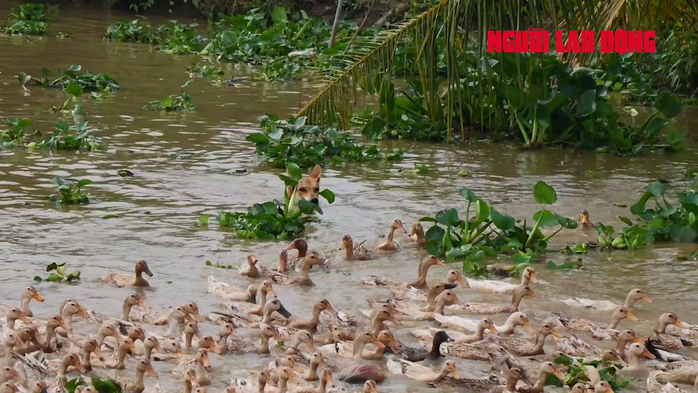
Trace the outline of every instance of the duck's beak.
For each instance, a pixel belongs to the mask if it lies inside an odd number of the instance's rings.
[[[581,224],[586,226],[587,225],[589,224],[589,218],[588,214],[584,214],[584,212],[581,217]]]
[[[406,234],[407,232],[403,225],[401,223],[400,225],[397,229],[398,231]]]
[[[77,314],[82,317],[86,319],[89,319],[88,313],[84,307],[79,307],[78,312]]]
[[[154,377],[152,378],[157,378],[158,376],[157,371],[156,373],[152,366],[148,366],[147,373],[148,371],[149,376]]]
[[[435,258],[436,260],[435,265],[439,266],[446,267],[446,266],[439,258]]]
[[[616,361],[622,365],[624,367],[628,366],[627,365],[627,364],[619,355],[617,356],[616,357]]]
[[[271,288],[270,286],[267,290],[267,295],[272,298],[275,298],[276,296],[275,292]]]
[[[14,380],[21,384],[24,383],[24,378],[18,373],[14,367],[13,366],[11,373],[10,379]]]
[[[311,339],[306,344],[308,349],[311,353],[316,351],[316,348],[314,344],[314,341],[311,335]]]
[[[610,386],[606,389],[605,393],[614,393],[614,391]]]
[[[30,323],[31,322],[29,318],[23,313],[21,313],[18,318],[21,321],[26,323]]]
[[[342,246],[341,244],[340,250],[343,250],[347,248],[348,247],[347,244],[349,242],[345,241],[342,241]]]
[[[196,322],[202,322],[203,320],[198,310],[199,309],[195,309],[193,313],[194,319],[195,317]]]
[[[197,321],[189,313],[185,312],[184,315],[184,319],[189,322],[193,323]]]
[[[210,351],[211,351],[217,354],[221,354],[222,352],[221,348],[218,345],[215,341],[214,341],[210,349]]]
[[[389,321],[398,326],[401,326],[402,324],[402,322],[398,320],[395,316],[391,315]]]
[[[565,381],[565,376],[560,370],[556,369],[553,373],[556,377],[562,381]]]
[[[273,331],[272,337],[273,337],[275,341],[280,342],[282,341],[282,339],[278,331],[274,330]]]
[[[539,282],[538,281],[535,272],[531,272],[529,275],[530,282],[535,284]]]
[[[154,276],[153,275],[153,273],[152,273],[146,263],[144,270],[145,273],[150,277]]]
[[[454,368],[451,373],[453,377],[453,378],[458,379],[460,379],[460,376],[457,370]]]
[[[285,318],[289,318],[293,315],[281,304],[279,309],[277,310],[279,314],[280,314]]]
[[[139,301],[138,299],[137,305],[144,309],[147,309],[147,306],[144,300],[139,298]]]
[[[531,290],[529,290],[528,294],[531,298],[538,299],[540,298],[536,293]]]
[[[158,341],[156,341],[153,347],[154,350],[160,353],[162,353],[163,352],[160,345]]]
[[[564,336],[558,332],[557,331],[553,329],[551,333],[555,338],[561,338]]]
[[[395,350],[400,347],[400,345],[394,338],[390,338],[388,341],[388,345],[393,349]]]
[[[205,366],[203,367],[209,368],[210,366],[210,361],[208,356],[207,354],[202,356],[202,364]]]
[[[627,314],[627,318],[632,321],[638,321],[638,318],[629,312]]]
[[[651,353],[645,348],[644,349],[642,353],[643,356],[649,359],[656,359],[656,356]]]
[[[533,330],[528,320],[526,320],[523,325],[524,330],[529,334],[532,334],[533,332]]]
[[[43,302],[44,300],[44,298],[37,293],[39,292],[33,292],[32,297],[35,301],[36,300],[40,302]]]
[[[391,311],[389,311],[391,315],[395,316],[396,315],[404,315],[405,313],[401,311],[396,308],[392,308]]]
[[[82,364],[81,365],[79,361],[77,361],[73,363],[73,364],[80,373],[86,373],[86,370]]]
[[[99,347],[95,347],[95,350],[93,352],[99,359],[103,359],[103,355],[100,348]]]
[[[492,323],[490,323],[487,328],[494,334],[497,335],[499,335],[499,333],[496,328],[494,324]]]
[[[676,319],[675,323],[674,321],[674,325],[675,325],[683,329],[687,328],[686,327],[679,319]]]
[[[295,372],[292,371],[289,375],[289,376],[288,380],[292,382],[293,383],[298,383],[298,380],[296,376]]]
[[[638,343],[644,344],[644,341],[640,339],[640,338],[635,335],[633,335],[632,341]]]
[[[338,313],[331,305],[324,311],[327,311],[332,314],[334,315],[338,315]]]
[[[466,287],[468,286],[467,282],[463,276],[459,274],[456,280],[456,284],[457,283],[461,285]]]
[[[386,348],[385,347],[385,345],[375,338],[373,338],[371,342],[379,348],[382,349]]]
[[[645,302],[650,304],[653,303],[652,299],[649,297],[645,295],[642,295],[640,299]]]

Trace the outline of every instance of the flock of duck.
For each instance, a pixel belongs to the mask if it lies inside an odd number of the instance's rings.
[[[580,317],[552,314],[534,329],[525,313],[518,309],[526,297],[535,297],[536,271],[532,266],[524,269],[519,286],[498,280],[473,280],[452,269],[432,274],[446,279],[427,278],[432,268],[447,266],[434,255],[421,259],[414,282],[400,282],[377,276],[364,277],[363,284],[384,289],[390,298],[384,303],[369,301],[370,308],[353,317],[335,309],[327,299],[316,299],[308,320],[289,313],[274,291],[274,285],[312,285],[312,268],[325,266],[327,261],[301,238],[281,250],[277,267],[262,266],[254,255],[249,255],[238,271],[251,282],[248,288],[237,288],[210,276],[207,291],[223,300],[223,308],[211,312],[203,318],[196,303],[177,305],[164,314],[147,307],[142,289],[151,285],[142,275],[154,276],[145,260],[135,263],[135,275],[114,272],[102,278],[102,284],[136,289],[125,294],[122,312],[108,315],[88,309],[72,298],[62,302],[53,316],[35,316],[30,309],[31,301],[45,301],[32,285],[20,293],[19,307],[0,305],[1,332],[4,354],[0,377],[0,393],[30,392],[63,392],[70,376],[90,375],[107,369],[126,370],[113,377],[127,392],[163,392],[152,362],[170,364],[173,375],[182,380],[185,393],[204,393],[214,378],[225,379],[226,393],[260,393],[269,392],[324,393],[335,390],[334,377],[349,384],[363,384],[363,393],[377,393],[380,383],[393,375],[400,374],[428,386],[475,392],[543,392],[551,374],[564,382],[569,367],[581,366],[585,374],[570,389],[575,393],[613,393],[611,385],[602,376],[610,366],[618,370],[613,375],[647,378],[647,391],[669,393],[683,391],[679,384],[694,385],[698,392],[698,362],[681,353],[682,348],[698,344],[698,325],[685,324],[672,312],[660,314],[655,330],[645,337],[627,327],[637,318],[631,313],[637,302],[653,302],[642,289],[632,289],[623,303],[577,299],[566,301],[571,308],[576,306],[610,313],[610,323],[606,328]],[[399,252],[402,248],[394,238],[396,232],[408,233],[400,220],[393,221],[385,241],[373,250],[345,235],[342,241],[343,257],[348,260],[369,260],[379,253]],[[269,359],[268,367],[233,376],[213,367],[218,357],[254,353]],[[511,295],[510,304],[460,302],[458,291],[478,291]],[[457,359],[482,362],[492,375],[484,379],[461,378],[457,369]],[[397,341],[390,327],[411,324],[410,333],[421,346],[408,346]],[[425,245],[424,229],[416,222],[408,236],[417,247]],[[86,323],[100,324],[96,337],[80,333],[80,326]],[[219,324],[219,334],[202,336],[199,324]],[[238,327],[256,331],[255,341],[237,334]],[[98,391],[88,383],[77,387],[76,392],[91,393]],[[503,325],[496,325],[490,315],[509,314]],[[556,364],[554,360],[564,355],[574,358],[571,365]],[[549,336],[556,342],[556,351],[544,349]],[[579,333],[587,333],[591,340],[582,340]]]

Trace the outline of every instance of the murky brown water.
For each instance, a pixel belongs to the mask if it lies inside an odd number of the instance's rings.
[[[281,244],[243,242],[215,229],[201,230],[197,223],[198,214],[215,214],[224,209],[243,209],[251,203],[282,197],[282,188],[274,172],[257,164],[252,145],[243,138],[257,129],[257,117],[267,112],[289,117],[298,109],[300,92],[309,90],[298,83],[280,86],[249,81],[236,88],[215,87],[196,79],[188,91],[200,111],[185,115],[165,115],[140,109],[146,102],[182,92],[181,85],[189,79],[185,68],[197,58],[159,53],[144,45],[111,43],[101,39],[105,26],[133,16],[105,11],[64,7],[59,20],[52,22],[45,38],[0,37],[0,117],[29,117],[47,132],[59,118],[46,110],[66,99],[63,92],[37,89],[23,91],[15,77],[20,70],[39,76],[41,67],[64,68],[79,63],[86,70],[110,73],[123,88],[104,102],[83,98],[87,118],[109,145],[109,151],[92,153],[0,151],[0,301],[17,304],[17,293],[51,262],[68,263],[68,270],[82,270],[83,283],[76,286],[43,283],[36,286],[48,301],[33,306],[38,316],[49,316],[65,297],[77,298],[84,306],[118,315],[127,290],[101,285],[99,278],[113,269],[131,271],[136,260],[146,259],[155,275],[146,300],[157,311],[193,300],[205,311],[213,310],[218,299],[206,293],[206,279],[211,275],[240,287],[249,284],[234,271],[204,267],[206,260],[238,266],[251,251],[267,266],[275,264]],[[369,262],[345,263],[337,250],[343,234],[372,239],[386,232],[388,223],[397,217],[408,223],[446,207],[463,205],[456,190],[467,186],[502,210],[519,218],[530,217],[539,208],[532,196],[533,183],[542,179],[555,187],[560,197],[554,211],[571,217],[588,208],[593,221],[618,224],[615,216],[629,213],[613,203],[633,204],[646,182],[660,177],[680,188],[683,170],[698,164],[698,155],[692,150],[669,156],[659,154],[627,158],[551,149],[540,152],[520,152],[501,145],[449,146],[402,142],[408,153],[403,162],[350,165],[325,170],[323,184],[339,196],[334,205],[326,207],[321,222],[310,225],[309,244],[332,258],[332,273],[314,273],[315,288],[276,287],[277,294],[292,313],[308,317],[311,303],[326,297],[336,308],[351,314],[366,307],[364,297],[386,298],[387,292],[361,286],[360,278],[371,273],[398,279],[412,279],[423,253],[409,246],[402,252]],[[581,271],[552,271],[538,268],[543,283],[535,287],[542,300],[523,301],[523,309],[535,323],[566,307],[558,300],[575,296],[621,302],[632,287],[645,288],[655,303],[637,307],[638,323],[622,322],[647,335],[660,313],[670,310],[694,324],[696,295],[694,287],[698,279],[694,262],[677,262],[674,256],[695,250],[694,245],[680,247],[668,245],[635,252],[589,253]],[[89,189],[95,202],[86,207],[58,209],[44,200],[54,190],[50,180],[56,176],[95,181]],[[251,356],[213,357],[217,369],[211,391],[223,388],[239,370],[257,369],[269,360]],[[428,390],[404,377],[390,377],[380,391]],[[595,240],[595,232],[576,231],[564,232],[555,238],[555,245]],[[481,295],[458,289],[460,299],[508,303],[509,295]],[[459,362],[462,375],[484,377],[487,365],[474,362]],[[675,125],[687,132],[698,127],[698,112],[693,107]],[[170,391],[180,388],[180,382],[165,377],[170,366],[157,364],[161,384]],[[425,177],[400,171],[425,163],[433,170]],[[609,313],[578,310],[578,314],[606,324]],[[121,179],[116,171],[127,167],[137,176]],[[434,267],[430,278],[441,280],[446,270]],[[97,326],[78,321],[79,329],[94,333]],[[408,328],[396,330],[398,338],[409,342]],[[460,168],[472,171],[471,178],[458,178]],[[54,38],[59,31],[73,35],[68,40]],[[248,168],[249,175],[234,175],[238,168]],[[550,253],[550,260],[563,261],[566,257]],[[209,324],[202,329],[213,334],[218,328]],[[642,382],[629,390],[642,391]],[[494,322],[502,322],[506,316],[498,315]],[[600,175],[590,178],[589,169]]]

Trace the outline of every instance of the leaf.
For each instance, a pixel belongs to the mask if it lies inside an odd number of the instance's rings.
[[[79,180],[76,186],[78,187],[76,188],[82,188],[88,185],[92,184],[92,181],[88,179],[81,179],[83,180]]]
[[[278,6],[273,9],[271,13],[271,17],[275,25],[285,25],[287,22],[287,12],[284,6]]]
[[[557,270],[568,270],[577,269],[581,268],[582,264],[581,259],[577,260],[579,261],[574,261],[566,262],[559,264],[557,264],[552,261],[548,261],[545,265],[546,269]]]
[[[487,220],[489,218],[490,214],[490,207],[488,203],[480,199],[478,199],[476,205],[476,221],[479,222],[483,222]]]
[[[536,201],[541,204],[552,205],[557,201],[557,196],[556,192],[553,187],[548,185],[542,181],[538,181],[534,187],[534,196]]]
[[[210,217],[207,215],[200,215],[199,217],[199,221],[200,225],[204,225],[202,226],[208,225]]]
[[[456,226],[459,220],[458,213],[456,209],[451,208],[451,209],[442,210],[436,213],[435,220],[439,223],[448,226]]]
[[[74,97],[81,97],[83,94],[83,89],[79,84],[75,83],[71,83],[65,88],[65,92],[69,94]]]
[[[33,281],[37,282],[41,282],[44,280],[39,276],[35,276],[33,279]]]
[[[534,221],[538,222],[540,218],[540,227],[548,227],[557,226],[559,223],[556,215],[552,212],[548,210],[541,210],[537,212],[533,215]]]
[[[587,115],[596,111],[596,89],[586,91],[579,96],[579,101],[577,105],[577,114],[583,116]]]
[[[516,222],[514,218],[505,214],[500,213],[493,208],[490,208],[490,217],[492,221],[496,227],[503,231],[507,231],[512,229],[516,226]]]
[[[66,277],[66,281],[70,282],[76,280],[80,280],[80,275],[82,274],[78,271],[79,272],[72,272]]]
[[[631,213],[635,215],[640,215],[645,212],[645,208],[646,202],[654,195],[650,192],[645,192],[637,203],[633,204],[630,208]]]
[[[664,195],[666,190],[665,185],[660,182],[654,182],[646,187],[646,191],[652,194],[653,196],[658,197]]]
[[[335,194],[331,191],[329,189],[325,189],[318,193],[318,194],[324,198],[330,204],[334,203],[335,199]]]
[[[668,119],[678,116],[680,113],[682,108],[682,104],[676,96],[667,91],[662,91],[657,97],[655,103],[655,107],[662,112],[663,115]]]
[[[471,190],[464,188],[463,188],[459,190],[459,194],[468,201],[472,203],[474,203],[477,201],[477,197],[475,195]]]
[[[81,71],[81,66],[79,65],[71,65],[68,69],[68,71],[77,72]]]
[[[53,270],[57,269],[58,265],[56,263],[52,263],[46,266],[46,272],[49,272]]]
[[[290,163],[286,166],[287,172],[290,176],[292,178],[296,180],[296,182],[302,179],[302,173],[298,165],[294,163]]]
[[[270,138],[265,135],[261,133],[257,133],[249,135],[245,138],[245,139],[256,144],[267,144],[267,146],[270,142]]]
[[[307,200],[303,199],[302,198],[299,202],[299,207],[300,211],[306,214],[313,214],[313,212],[318,211],[316,212],[322,213],[318,205]]]
[[[673,225],[670,231],[670,236],[672,241],[679,243],[691,243],[695,240],[698,235],[694,229],[690,226]]]
[[[49,277],[45,279],[45,281],[50,282],[57,282],[61,281],[62,277],[60,275],[53,273],[49,276]]]

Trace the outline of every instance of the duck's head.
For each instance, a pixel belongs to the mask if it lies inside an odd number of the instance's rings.
[[[480,320],[478,324],[478,330],[481,331],[488,330],[492,333],[496,335],[500,335],[496,328],[491,318],[487,317],[485,317]]]
[[[631,290],[630,294],[629,294],[632,299],[636,301],[640,300],[646,302],[646,303],[650,303],[654,302],[641,290],[642,289],[636,288],[632,290]]]
[[[199,348],[205,348],[212,352],[217,354],[221,354],[222,350],[221,349],[213,338],[212,336],[208,335],[201,338],[198,343]]]
[[[218,335],[221,337],[227,337],[236,333],[235,326],[231,323],[227,322],[222,325]]]
[[[298,365],[297,361],[295,357],[290,355],[286,355],[277,359],[275,362],[276,367],[287,367],[291,369],[292,370],[296,369],[297,365]]]
[[[255,255],[251,254],[246,257],[246,260],[249,266],[254,267],[255,267],[258,261],[258,260]]]
[[[82,348],[84,352],[88,354],[93,353],[101,360],[103,360],[103,356],[97,340],[93,339],[87,339],[83,344]]]
[[[235,387],[231,386],[230,386],[226,388],[225,392],[228,393],[240,393]]]
[[[80,373],[86,373],[86,369],[84,367],[81,363],[80,360],[76,354],[72,353],[65,355],[64,359],[63,360],[63,365],[67,367],[68,366],[72,366],[76,368]]]
[[[457,296],[454,291],[450,290],[444,290],[443,292],[436,297],[436,300],[437,304],[441,303],[445,305],[461,304],[460,300]]]
[[[594,393],[614,393],[614,391],[610,385],[609,382],[605,381],[600,381],[595,385],[594,389]]]
[[[132,339],[134,342],[138,340],[142,340],[141,341],[145,340],[145,334],[144,330],[140,327],[138,326],[134,326],[128,330],[128,337]]]
[[[318,302],[318,307],[319,305],[320,310],[326,311],[333,315],[337,315],[338,313],[332,306],[328,300],[326,299],[322,299],[322,300]]]
[[[602,352],[602,357],[601,357],[603,361],[616,362],[621,364],[623,365],[627,364],[625,362],[617,351],[612,349],[607,349]]]
[[[332,373],[329,369],[325,368],[322,373],[321,377],[321,381],[325,382],[327,387],[333,388],[334,386],[333,380]]]
[[[262,292],[266,293],[267,296],[272,297],[276,297],[276,295],[272,287],[272,282],[269,280],[264,280],[260,283],[260,287],[259,291]]]
[[[24,345],[23,340],[19,337],[17,333],[13,331],[9,331],[6,336],[5,341],[5,345],[11,349],[15,347],[20,347]]]
[[[538,283],[535,270],[534,268],[529,266],[530,267],[525,268],[523,273],[522,274],[525,279],[530,282],[535,284]]]
[[[388,314],[393,315],[401,315],[405,314],[401,311],[397,309],[396,305],[390,302],[379,305],[379,310],[382,311],[386,311]]]
[[[442,369],[446,374],[446,375],[450,374],[456,379],[460,379],[460,377],[457,370],[455,362],[451,360],[448,360],[443,364]]]
[[[469,285],[461,273],[456,270],[449,270],[447,274],[447,282],[450,283],[456,283],[464,287],[465,288],[469,288],[470,286]]]
[[[344,235],[342,239],[342,244],[341,248],[342,250],[347,249],[349,249],[353,248],[353,240],[351,236],[349,235]]]
[[[299,238],[293,241],[293,242],[284,250],[289,251],[294,249],[298,251],[298,255],[299,257],[303,257],[307,254],[308,246],[307,241],[303,239]]]
[[[163,343],[162,347],[165,352],[173,353],[177,355],[182,355],[182,351],[181,346],[179,342],[174,340],[167,340]]]
[[[442,330],[435,332],[434,339],[434,341],[442,343],[445,342],[454,342],[455,340],[448,335],[446,331]]]
[[[280,368],[279,373],[280,379],[284,379],[289,381],[293,383],[298,383],[297,377],[296,376],[292,369],[288,367],[284,367]]]
[[[530,384],[530,381],[523,370],[521,368],[517,367],[511,367],[508,372],[508,379],[512,379],[517,381],[522,380],[528,384]]]
[[[310,266],[318,265],[322,265],[322,263],[318,255],[314,253],[310,253],[305,257],[304,264],[306,264]]]
[[[356,335],[355,340],[355,345],[359,344],[360,343],[367,344],[371,343],[378,347],[378,348],[383,349],[385,348],[385,345],[378,340],[374,335],[369,332],[363,332]]]
[[[403,233],[407,233],[406,229],[405,229],[401,220],[397,219],[391,223],[390,228],[395,231]]]
[[[182,306],[183,310],[187,313],[193,316],[195,322],[201,322],[203,321],[199,311],[198,305],[194,302],[190,302]]]
[[[375,381],[373,380],[368,380],[364,383],[363,392],[364,393],[378,393],[377,390],[377,385]]]
[[[395,340],[394,336],[391,331],[387,330],[383,330],[379,332],[377,339],[386,346],[387,346],[393,349],[393,350],[397,350],[400,346],[400,344]]]
[[[670,325],[674,325],[678,327],[683,329],[687,327],[679,320],[679,319],[675,313],[665,313],[660,316],[658,320],[660,324],[665,326]]]
[[[647,350],[643,344],[634,342],[634,343],[630,344],[629,348],[628,349],[628,355],[631,356],[631,355],[638,358],[641,357],[645,357],[649,359],[655,359],[656,357]]]
[[[78,315],[89,320],[89,316],[85,308],[80,305],[75,301],[69,301],[64,305],[63,310],[63,315],[68,316]]]
[[[556,338],[561,338],[563,337],[560,333],[556,331],[551,323],[546,322],[542,324],[538,330],[538,334],[543,336],[552,335]]]
[[[272,326],[264,323],[260,323],[259,326],[261,333],[264,337],[268,339],[272,338],[277,341],[282,341],[282,340],[277,330]]]
[[[13,393],[18,392],[20,391],[18,387],[13,383],[9,382],[6,382],[0,385],[0,393]]]
[[[23,383],[25,381],[24,380],[14,367],[9,366],[5,366],[0,369],[0,373],[3,378],[3,380],[8,381],[15,381],[19,383]]]
[[[150,361],[146,359],[142,359],[138,361],[137,368],[136,366],[137,370],[138,371],[142,373],[146,373],[151,377],[156,378],[159,376],[158,375],[153,368]]]
[[[197,352],[196,358],[206,369],[210,368],[210,363],[208,350],[204,348],[200,348]]]
[[[314,352],[311,356],[311,358],[310,363],[313,364],[320,366],[324,365],[324,358],[321,353],[317,352]]]
[[[247,287],[246,293],[249,298],[249,301],[252,303],[256,303],[257,289],[258,288],[254,285],[252,284]]]
[[[110,336],[118,340],[120,337],[119,333],[115,327],[110,324],[106,324],[101,327],[100,326],[99,332],[103,337],[107,337]]]
[[[153,274],[150,270],[146,261],[145,260],[141,260],[136,263],[135,267],[136,275],[140,275],[140,274],[144,273],[151,277],[153,276]]]
[[[582,383],[583,382],[579,382],[575,384],[571,390],[571,393],[587,393],[588,391],[586,384]]]
[[[540,373],[548,374],[552,374],[553,375],[559,379],[564,382],[565,378],[564,374],[560,371],[554,363],[549,361],[548,361],[541,363],[540,369]]]
[[[37,381],[32,384],[31,389],[32,393],[47,393],[48,391],[48,385],[46,382],[42,381]]]
[[[619,336],[619,340],[623,340],[625,342],[634,342],[641,343],[642,345],[643,342],[636,334],[633,330],[629,329],[622,330]]]
[[[410,235],[415,235],[419,237],[423,237],[424,235],[424,231],[422,225],[418,222],[414,222],[416,223],[413,223]]]
[[[515,326],[522,326],[526,332],[530,334],[534,332],[531,326],[528,318],[526,314],[522,312],[514,312],[510,317],[512,321],[513,321]]]
[[[197,337],[201,337],[201,333],[197,323],[195,322],[190,322],[185,325],[185,329],[184,330],[185,334],[193,336],[196,335]]]
[[[526,296],[530,296],[532,298],[539,298],[537,294],[533,291],[532,290],[529,285],[524,285],[526,286],[519,286],[514,289],[514,296],[517,296],[522,298]]]
[[[383,322],[387,321],[399,326],[403,323],[395,317],[395,315],[383,309],[379,310],[375,316],[375,320]]]
[[[428,266],[432,266],[436,265],[438,266],[447,267],[446,266],[438,257],[431,255],[429,255],[422,260],[422,264]]]
[[[11,308],[7,313],[6,318],[9,320],[19,320],[26,323],[30,323],[30,319],[28,317],[24,312],[17,308]]]
[[[21,298],[32,299],[42,302],[44,301],[44,298],[40,296],[34,286],[28,286],[23,289],[23,290],[21,294]]]
[[[300,330],[294,334],[292,342],[292,347],[297,348],[301,343],[305,343],[309,352],[315,352],[316,348],[315,348],[312,334],[306,330]]]
[[[270,300],[269,300],[265,306],[265,311],[269,313],[276,311],[280,314],[285,318],[289,319],[292,315],[283,305],[280,301],[280,300],[275,298]]]
[[[583,210],[582,211],[580,217],[580,222],[582,226],[587,226],[590,224],[589,215],[588,211],[585,209]]]
[[[130,306],[139,306],[145,309],[147,308],[147,306],[145,302],[141,296],[135,293],[134,293],[127,295],[127,296],[124,301],[124,304]]]
[[[135,347],[134,343],[132,339],[128,337],[124,337],[121,342],[120,345],[120,349],[126,352],[126,353],[131,354],[135,353]]]
[[[614,311],[613,315],[613,319],[620,321],[621,320],[626,318],[632,321],[638,321],[638,318],[631,313],[630,312],[626,307],[619,307]]]
[[[193,368],[189,368],[186,373],[185,378],[185,383],[193,387],[194,386],[198,386],[198,383],[196,374],[196,370]]]

